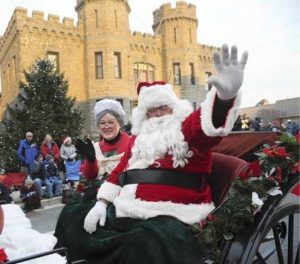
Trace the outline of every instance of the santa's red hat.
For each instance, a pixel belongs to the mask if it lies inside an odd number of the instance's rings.
[[[71,137],[69,136],[67,136],[63,138],[63,144],[64,144],[69,140],[71,140]]]

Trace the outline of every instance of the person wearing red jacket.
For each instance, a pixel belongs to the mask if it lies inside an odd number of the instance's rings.
[[[233,46],[230,53],[227,45],[223,45],[221,53],[214,54],[214,61],[217,72],[216,76],[210,77],[209,81],[214,87],[208,94],[200,109],[193,110],[191,103],[186,100],[179,99],[173,90],[172,86],[163,82],[143,83],[138,84],[138,105],[132,112],[132,138],[120,162],[100,188],[97,195],[97,201],[93,203],[91,209],[84,208],[86,216],[80,218],[77,224],[83,223],[83,227],[76,226],[82,241],[75,241],[74,229],[62,224],[56,231],[59,241],[74,241],[70,246],[61,242],[60,246],[66,246],[71,250],[71,254],[80,254],[80,250],[85,251],[82,256],[89,256],[91,263],[166,263],[200,263],[201,251],[196,241],[186,227],[205,219],[214,208],[211,188],[206,179],[211,172],[212,160],[211,148],[231,131],[238,114],[241,97],[239,90],[243,81],[243,72],[247,59],[247,52],[243,53],[242,58],[238,61],[237,47]],[[89,158],[89,166],[86,172],[90,175],[97,175],[98,169],[93,151],[85,151]],[[68,209],[64,209],[66,213],[60,219],[71,219],[67,214]],[[90,236],[86,235],[82,230],[86,231]]]
[[[130,139],[129,135],[121,130],[124,124],[125,113],[120,102],[112,99],[104,99],[96,102],[94,109],[96,124],[99,131],[101,140],[99,142],[93,143],[88,139],[83,141],[78,139],[75,145],[79,153],[86,157],[81,167],[81,170],[84,176],[89,180],[94,179],[102,180],[106,176],[111,174],[112,170],[116,167],[128,146]]]
[[[51,135],[50,134],[46,134],[44,139],[41,145],[40,151],[42,155],[44,160],[45,160],[47,154],[48,154],[52,155],[57,166],[59,166],[60,151],[58,145],[54,141]]]

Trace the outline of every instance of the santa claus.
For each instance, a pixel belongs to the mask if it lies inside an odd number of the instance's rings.
[[[140,83],[138,87],[138,105],[132,112],[132,136],[131,141],[121,161],[98,191],[96,203],[86,216],[84,222],[84,227],[87,232],[92,233],[96,230],[98,221],[101,227],[105,225],[107,208],[108,203],[114,203],[117,218],[128,217],[138,219],[147,219],[161,215],[174,217],[186,224],[192,224],[205,218],[214,208],[210,186],[207,182],[207,177],[211,171],[211,148],[220,142],[221,138],[230,132],[236,119],[240,103],[240,89],[243,79],[243,72],[247,59],[247,52],[243,53],[242,58],[238,62],[237,47],[233,46],[230,54],[228,48],[225,44],[220,53],[214,54],[214,59],[217,75],[207,81],[215,87],[209,93],[199,109],[194,110],[188,101],[179,99],[174,92],[171,85],[162,82],[146,83]]]

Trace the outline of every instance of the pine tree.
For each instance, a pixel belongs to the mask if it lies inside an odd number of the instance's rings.
[[[46,134],[51,134],[53,138],[57,143],[61,142],[63,136],[68,135],[73,137],[78,136],[80,130],[83,126],[83,118],[80,109],[75,104],[75,98],[67,97],[68,83],[64,78],[63,74],[60,74],[56,71],[53,63],[47,60],[37,60],[30,71],[24,71],[25,78],[26,82],[20,82],[19,87],[20,91],[16,99],[12,104],[8,105],[1,123],[0,134],[0,156],[1,166],[10,171],[19,171],[19,161],[16,153],[20,139],[25,138],[25,133],[29,131],[33,132],[35,141],[40,145]]]

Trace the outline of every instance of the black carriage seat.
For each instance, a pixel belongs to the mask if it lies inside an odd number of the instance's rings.
[[[231,185],[232,180],[237,177],[242,173],[247,171],[248,167],[248,163],[244,160],[231,156],[219,153],[213,152],[212,155],[212,172],[208,180],[210,185],[211,185],[213,198],[216,207],[221,204],[226,196]]]

